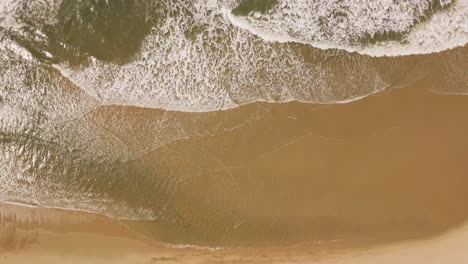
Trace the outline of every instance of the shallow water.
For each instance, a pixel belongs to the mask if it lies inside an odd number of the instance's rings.
[[[467,216],[463,204],[466,187],[464,160],[466,156],[466,97],[434,94],[467,94],[467,1],[376,1],[369,4],[358,1],[236,1],[54,0],[17,1],[5,0],[0,6],[0,199],[45,207],[70,208],[91,211],[129,221],[129,225],[147,235],[170,243],[218,246],[285,245],[311,241],[400,239],[435,234],[463,222]],[[418,93],[387,97],[398,88]],[[423,205],[433,203],[429,213]]]

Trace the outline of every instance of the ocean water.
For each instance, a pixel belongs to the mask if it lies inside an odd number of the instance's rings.
[[[211,228],[222,230],[225,226],[238,227],[244,224],[242,203],[230,203],[238,193],[235,178],[222,162],[203,152],[203,146],[176,145],[191,138],[209,138],[249,126],[272,113],[261,102],[280,104],[293,101],[321,105],[349,103],[389,89],[398,88],[422,79],[431,83],[429,91],[446,94],[468,94],[468,1],[432,0],[319,1],[315,0],[160,0],[0,0],[0,200],[46,207],[57,207],[96,212],[121,219],[157,222],[165,231],[154,231],[160,236],[172,232],[198,238],[205,234],[196,226],[217,218]],[[207,200],[189,188],[197,188],[198,181],[207,183],[213,198]],[[209,218],[191,211],[198,210],[189,200],[207,204],[214,213]],[[185,243],[182,235],[168,240]],[[272,226],[263,230],[264,236],[276,227]],[[235,228],[227,233],[235,236]],[[274,147],[285,143],[279,140]]]

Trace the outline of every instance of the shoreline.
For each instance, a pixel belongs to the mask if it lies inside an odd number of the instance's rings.
[[[80,212],[81,218],[89,220],[88,225],[81,225],[67,220],[53,225],[41,224],[31,224],[26,228],[21,229],[20,218],[8,221],[0,221],[0,235],[0,256],[1,262],[7,264],[16,264],[25,263],[33,260],[36,264],[83,263],[108,264],[112,263],[123,264],[182,263],[190,264],[213,263],[250,263],[261,264],[265,263],[286,264],[294,263],[309,264],[341,264],[402,263],[442,263],[441,260],[447,260],[443,263],[460,264],[465,263],[468,259],[468,252],[464,247],[468,241],[468,225],[450,230],[439,236],[428,239],[398,242],[385,245],[351,249],[335,249],[326,247],[319,250],[309,245],[298,245],[294,247],[282,248],[237,248],[213,250],[200,248],[170,247],[166,245],[150,242],[132,235],[129,230],[122,230],[122,226],[113,221],[105,223],[102,218],[91,220],[88,214]],[[77,212],[58,212],[59,209],[38,209],[9,205],[5,211],[5,204],[0,204],[0,220],[6,211],[20,215],[29,210],[29,217],[38,217],[42,214],[49,214],[50,218],[66,219],[66,215],[76,216]],[[5,248],[5,244],[1,237],[5,240],[5,226],[17,224],[13,241],[19,238],[18,248]],[[108,230],[103,232],[102,228],[106,225]]]
[[[149,227],[144,222],[124,221],[95,212],[77,209],[39,207],[15,203],[0,203],[0,259],[6,264],[19,264],[34,260],[36,264],[75,263],[120,264],[183,263],[191,264],[212,263],[344,264],[403,263],[426,264],[425,259],[434,259],[437,264],[449,254],[458,256],[446,263],[455,264],[468,262],[468,254],[460,246],[468,243],[467,213],[464,206],[468,181],[464,174],[468,168],[465,163],[468,123],[462,121],[468,108],[467,97],[433,93],[427,90],[429,82],[417,81],[405,89],[391,89],[349,104],[309,105],[296,102],[285,104],[256,103],[237,110],[211,114],[209,122],[216,124],[221,120],[236,120],[221,131],[202,137],[192,137],[165,145],[141,156],[136,167],[147,166],[144,175],[158,168],[153,162],[168,157],[170,167],[184,165],[181,176],[188,175],[195,178],[181,178],[177,199],[170,204],[187,224],[193,224],[195,229],[178,229],[178,225]],[[106,110],[112,113],[117,110],[129,116],[129,126],[117,135],[123,139],[131,134],[127,144],[131,147],[134,134],[145,138],[146,133],[131,126],[134,116],[143,116],[138,122],[153,122],[145,117],[171,113],[159,110],[114,107]],[[240,209],[236,214],[247,218],[228,218],[221,223],[223,209]],[[264,110],[262,117],[251,123],[245,122],[259,107]],[[273,228],[258,231],[268,223],[265,219],[280,219]],[[216,171],[208,178],[203,177],[203,168],[225,169]],[[204,114],[182,113],[181,118],[189,119]],[[187,245],[195,241],[207,244],[214,243],[213,247]],[[249,242],[278,243],[251,247]],[[211,156],[199,157],[200,147]],[[235,192],[227,193],[225,187],[236,186]],[[234,185],[219,185],[222,179]],[[270,236],[267,232],[292,236]],[[245,138],[257,138],[255,145]],[[217,240],[217,236],[226,236],[227,240]],[[292,242],[289,246],[278,246]]]

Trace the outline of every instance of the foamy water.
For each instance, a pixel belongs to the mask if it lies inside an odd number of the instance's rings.
[[[341,49],[351,52],[357,52],[373,56],[396,56],[437,52],[464,45],[468,42],[468,1],[440,1],[440,11],[434,8],[435,1],[375,1],[311,1],[297,0],[291,1],[281,0],[266,13],[252,12],[245,16],[237,16],[232,14],[230,9],[225,9],[225,13],[233,24],[250,31],[268,41],[285,42],[295,42],[307,44],[323,49]]]
[[[187,171],[171,171],[170,161],[160,161],[161,175],[154,172],[155,179],[146,176],[141,159],[147,154],[174,142],[192,137],[205,137],[238,128],[260,119],[263,113],[261,109],[250,112],[247,119],[229,119],[217,124],[209,112],[239,108],[255,102],[283,103],[293,101],[321,104],[348,103],[382,91],[407,77],[405,72],[415,69],[422,77],[432,72],[423,65],[439,59],[447,63],[438,71],[454,82],[458,94],[467,93],[464,52],[456,51],[440,59],[437,55],[422,57],[420,65],[405,69],[411,60],[401,55],[434,53],[465,45],[468,40],[468,1],[440,1],[440,9],[431,10],[432,1],[346,1],[280,1],[266,12],[252,11],[245,15],[233,15],[238,1],[199,0],[191,1],[135,1],[136,5],[146,5],[145,13],[137,14],[149,28],[135,50],[121,60],[101,58],[99,53],[88,48],[96,43],[73,43],[73,34],[62,33],[69,27],[89,26],[90,39],[94,40],[93,22],[97,5],[75,6],[73,1],[51,0],[1,0],[0,5],[0,199],[54,207],[73,208],[98,212],[122,218],[141,219],[166,219],[170,199],[158,201],[157,191],[170,197],[181,182],[190,178]],[[114,110],[113,105],[145,108],[150,114],[135,119],[130,112]],[[135,127],[140,127],[143,136],[128,137],[127,131]],[[146,184],[132,183],[127,176],[145,177]],[[153,109],[200,113],[196,117]],[[120,188],[129,195],[111,195]],[[70,22],[69,17],[76,13],[79,19]],[[130,201],[125,198],[137,196],[141,193],[141,198]],[[235,185],[231,180],[226,180],[225,185]],[[455,91],[437,90],[446,93]]]

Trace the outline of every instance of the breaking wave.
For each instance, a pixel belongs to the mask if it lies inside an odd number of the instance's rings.
[[[410,0],[400,1],[385,0],[379,1],[372,1],[334,0],[330,1],[280,0],[258,1],[265,2],[263,9],[252,7],[242,9],[242,3],[247,1],[241,1],[241,8],[231,10],[226,8],[225,13],[234,25],[246,29],[268,41],[305,43],[321,49],[341,49],[351,52],[357,52],[373,56],[395,56],[433,53],[464,45],[468,42],[468,5],[467,1]]]

